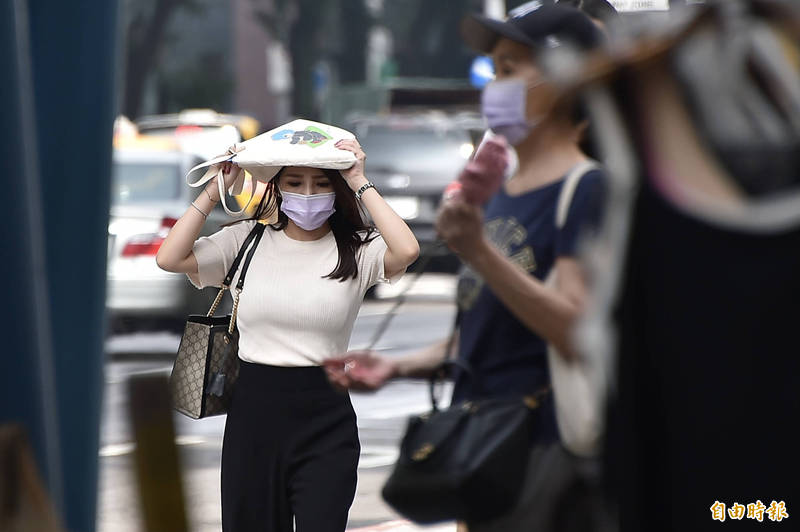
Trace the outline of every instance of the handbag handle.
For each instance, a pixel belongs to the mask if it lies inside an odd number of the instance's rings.
[[[245,260],[236,287],[236,291],[234,297],[234,303],[228,330],[228,334],[232,335],[234,330],[238,311],[239,296],[243,288],[244,280],[256,248],[259,243],[265,229],[265,224],[256,223],[241,246],[237,255],[228,271],[220,289],[210,309],[207,314],[207,317],[212,317],[221,301],[224,292],[229,289],[233,278],[243,259]],[[252,242],[253,244],[248,253],[248,248]]]
[[[481,384],[480,380],[468,362],[459,358],[457,355],[452,358],[452,352],[462,315],[460,311],[457,310],[445,350],[445,360],[434,369],[429,378],[429,394],[433,412],[439,411],[438,401],[435,394],[435,386],[439,381],[444,380],[451,374],[453,369],[457,368],[464,372],[475,385],[480,389]]]
[[[420,260],[415,277],[396,298],[394,303],[376,328],[375,332],[367,345],[366,349],[373,349],[385,332],[399,309],[406,301],[406,295],[416,282],[427,269],[434,255],[433,251],[437,248],[443,247],[444,243],[438,239],[434,244],[434,249]],[[471,368],[466,361],[457,358],[443,361],[433,372],[429,380],[429,392],[433,411],[439,410],[438,403],[435,397],[435,384],[446,377],[452,366],[458,367],[467,373],[473,380],[477,381]],[[461,313],[457,310],[445,352],[449,355],[452,351],[461,317]]]
[[[383,318],[376,328],[375,332],[367,345],[366,349],[371,351],[381,338],[396,315],[398,310],[407,300],[406,295],[427,269],[437,250],[445,245],[443,242],[438,240],[433,243],[431,250],[418,263],[416,275],[402,291],[401,293],[397,295],[391,308],[385,313]]]
[[[245,276],[254,251],[260,240],[266,226],[257,222],[243,243],[223,282],[223,286],[229,287],[249,245],[254,239],[255,242],[246,258],[237,286],[238,289],[242,289]]]
[[[231,317],[228,330],[228,336],[232,335],[235,327],[238,314],[238,309],[240,297],[243,287],[246,274],[253,256],[263,234],[265,228],[265,224],[256,223],[255,231],[256,231],[254,241],[246,257],[236,286]],[[230,283],[233,275],[230,271],[225,280]]]
[[[439,411],[439,404],[435,392],[435,386],[438,382],[446,379],[454,367],[460,369],[469,376],[470,380],[479,383],[475,373],[470,365],[466,361],[456,358],[455,359],[445,360],[434,370],[429,378],[429,395],[433,412]]]

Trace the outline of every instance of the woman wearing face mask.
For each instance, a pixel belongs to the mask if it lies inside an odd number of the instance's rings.
[[[378,281],[396,280],[417,257],[419,248],[411,231],[367,180],[364,173],[365,155],[356,140],[341,140],[336,147],[356,154],[355,166],[342,171],[286,166],[269,183],[254,216],[231,224],[209,237],[197,238],[206,215],[220,199],[215,177],[170,231],[157,256],[159,266],[168,271],[186,273],[196,287],[219,286],[245,238],[258,221],[272,220],[252,258],[238,312],[240,373],[226,422],[222,459],[222,530],[233,532],[257,530],[321,532],[343,532],[356,487],[356,472],[360,449],[354,413],[348,395],[333,390],[319,365],[324,358],[346,350],[358,309],[367,289]],[[223,172],[226,190],[235,178],[229,162]],[[375,227],[363,223],[358,202],[367,209]]]
[[[601,33],[585,15],[570,7],[531,2],[510,13],[509,19],[503,22],[476,16],[465,20],[462,33],[469,45],[483,53],[491,53],[497,78],[484,89],[481,105],[491,130],[507,139],[519,158],[516,172],[484,206],[455,198],[443,204],[436,225],[441,238],[467,263],[458,283],[458,305],[461,316],[456,355],[469,364],[481,381],[479,389],[465,374],[457,375],[452,402],[485,397],[522,396],[540,393],[550,388],[545,342],[553,343],[564,356],[573,356],[570,332],[584,304],[586,292],[582,269],[575,257],[579,232],[597,216],[604,174],[598,168],[584,172],[574,192],[563,227],[556,227],[555,211],[566,175],[589,160],[578,145],[586,125],[570,104],[554,106],[553,92],[537,61],[539,51],[566,44],[587,50],[601,43]],[[392,378],[427,375],[445,359],[446,339],[426,350],[401,358],[389,358],[373,352],[353,352],[325,363],[329,378],[338,385],[358,389],[376,389]],[[471,523],[469,530],[550,530],[549,517],[541,503],[532,506],[540,515],[525,516],[524,505],[496,523]],[[532,430],[534,443],[558,440],[551,395],[542,403],[542,412]],[[546,286],[544,281],[553,270],[557,273],[555,286]],[[479,176],[476,182],[492,182]]]

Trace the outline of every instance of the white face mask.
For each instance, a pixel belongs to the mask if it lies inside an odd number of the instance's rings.
[[[307,195],[281,191],[282,200],[281,209],[296,225],[305,230],[310,231],[314,230],[322,226],[335,211],[335,192]]]

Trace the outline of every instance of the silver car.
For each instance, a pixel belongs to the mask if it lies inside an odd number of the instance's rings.
[[[434,227],[436,214],[445,186],[455,179],[472,154],[485,129],[481,116],[473,113],[448,114],[441,112],[400,112],[391,114],[357,115],[349,116],[348,125],[358,138],[367,155],[367,173],[387,202],[406,222],[414,233],[421,246],[421,255],[433,255],[437,259],[429,266],[429,270],[455,271],[459,265],[458,259],[443,246],[434,246],[437,239]]]
[[[185,275],[163,271],[156,265],[155,256],[167,233],[201,189],[190,188],[185,181],[186,172],[200,161],[197,156],[175,150],[135,149],[114,149],[111,208],[108,235],[107,291],[106,308],[111,319],[112,331],[146,328],[179,328],[189,313],[206,313],[216,293],[216,289],[197,290],[190,284]],[[200,234],[209,234],[218,230],[220,225],[230,220],[221,209],[214,208]]]

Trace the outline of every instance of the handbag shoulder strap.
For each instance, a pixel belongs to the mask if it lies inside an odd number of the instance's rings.
[[[265,225],[257,222],[246,238],[239,250],[237,255],[232,264],[223,282],[223,286],[229,287],[235,274],[238,269],[240,264],[247,253],[237,284],[237,289],[241,290],[243,287],[245,276],[251,260],[265,229]],[[248,254],[247,252],[249,247],[251,248]],[[252,248],[249,246],[253,242]]]
[[[220,303],[224,294],[230,287],[233,277],[238,269],[240,264],[247,253],[247,255],[237,285],[237,292],[234,296],[234,308],[238,307],[238,295],[242,290],[246,273],[256,248],[262,236],[266,226],[258,221],[245,239],[240,248],[231,266],[228,271],[220,289],[207,314],[207,317],[212,317]],[[228,330],[232,332],[235,321],[235,312]],[[249,253],[246,252],[251,243],[253,243]]]
[[[560,193],[558,199],[556,211],[555,225],[557,229],[562,229],[565,225],[570,205],[576,189],[581,179],[585,174],[594,169],[599,167],[598,163],[590,158],[575,165],[566,176]]]

